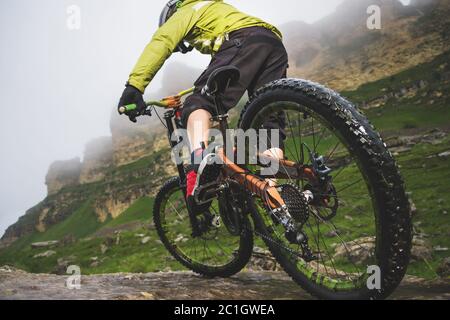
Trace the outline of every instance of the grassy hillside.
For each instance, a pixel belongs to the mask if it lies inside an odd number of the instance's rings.
[[[450,150],[450,139],[448,135],[450,119],[450,98],[449,94],[450,54],[446,53],[429,63],[421,65],[391,77],[372,83],[365,84],[355,91],[342,93],[360,106],[367,106],[363,110],[391,146],[401,168],[408,192],[417,209],[414,214],[415,233],[423,235],[433,249],[430,259],[412,262],[408,273],[428,278],[436,277],[436,269],[443,259],[450,255],[450,251],[442,249],[450,248],[450,195],[448,191],[450,176],[450,164],[449,157],[439,155]],[[83,273],[126,272],[141,272],[182,269],[163,248],[151,223],[153,198],[144,197],[136,201],[116,219],[110,219],[100,224],[93,210],[94,197],[88,197],[72,214],[43,233],[35,232],[21,238],[5,249],[0,250],[0,265],[9,264],[34,272],[61,272],[61,267],[68,263],[80,265]],[[149,157],[132,164],[114,169],[113,175],[118,175],[148,168],[157,163],[163,150]],[[32,249],[30,243],[38,241],[63,239],[63,244],[49,250],[55,250],[55,255],[45,258],[32,258],[36,254],[44,252],[50,249]],[[414,142],[399,147],[398,139],[403,136]],[[434,136],[439,133],[437,138],[426,140],[428,135]],[[139,183],[145,183],[141,177],[136,177]],[[114,183],[122,184],[127,182],[121,180]],[[381,104],[375,102],[384,97]],[[146,236],[148,241],[142,245]]]

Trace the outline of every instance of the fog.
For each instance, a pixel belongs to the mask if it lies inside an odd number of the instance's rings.
[[[109,122],[111,110],[116,104],[128,75],[142,50],[156,29],[160,11],[167,0],[39,0],[1,0],[0,5],[0,97],[2,113],[0,117],[0,234],[29,208],[43,199],[46,195],[45,176],[50,163],[56,160],[72,158],[76,156],[82,157],[84,146],[91,138],[109,135]],[[287,0],[276,1],[270,0],[246,1],[228,0],[231,4],[248,13],[262,18],[276,25],[295,20],[313,22],[332,12],[342,0],[323,0],[309,1]],[[81,24],[79,30],[70,30],[67,26],[67,8],[71,5],[77,5],[81,10]],[[187,61],[185,56],[173,55],[172,61],[189,62],[192,66],[202,68],[209,62],[208,56],[192,54]],[[161,72],[149,87],[158,89],[161,77]]]

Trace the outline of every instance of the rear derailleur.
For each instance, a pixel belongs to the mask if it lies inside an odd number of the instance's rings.
[[[285,205],[277,209],[271,211],[272,215],[276,221],[284,227],[285,231],[285,236],[289,243],[299,245],[302,252],[301,256],[306,262],[310,262],[318,258],[313,254],[308,242],[308,236],[302,230],[304,225],[309,217],[309,208],[308,201],[313,198],[309,191],[301,192],[295,185],[286,184],[279,187],[280,194],[285,202]]]

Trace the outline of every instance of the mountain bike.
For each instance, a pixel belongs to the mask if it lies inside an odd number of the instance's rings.
[[[240,114],[237,127],[245,132],[264,128],[266,121],[275,115],[283,119],[282,131],[284,158],[277,159],[258,152],[256,161],[242,164],[235,163],[230,153],[236,151],[236,141],[224,139],[223,144],[215,147],[214,154],[219,161],[219,173],[213,182],[199,188],[194,192],[197,203],[210,203],[209,209],[202,213],[191,212],[185,204],[186,163],[177,164],[178,176],[167,181],[159,191],[154,202],[153,217],[158,234],[168,251],[185,267],[207,277],[228,277],[244,269],[252,255],[254,243],[267,246],[274,258],[292,279],[312,295],[324,299],[384,299],[392,293],[404,276],[409,262],[412,233],[409,202],[405,193],[404,184],[392,155],[379,135],[358,108],[335,92],[316,83],[300,79],[286,78],[269,83],[258,90],[249,100]],[[210,77],[202,93],[213,97],[218,113],[212,118],[225,138],[228,127],[229,117],[223,106],[222,100],[227,88],[239,79],[239,70],[231,66],[217,69]],[[172,151],[181,142],[170,138],[176,130],[182,128],[179,115],[183,106],[182,97],[192,93],[193,88],[159,101],[148,101],[146,115],[151,115],[155,106],[165,108],[164,119]],[[268,161],[278,161],[278,170],[268,174],[266,169]],[[122,113],[132,109],[135,105],[120,108]],[[193,236],[194,223],[201,232]]]

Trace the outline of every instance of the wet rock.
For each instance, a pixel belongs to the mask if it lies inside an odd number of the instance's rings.
[[[192,272],[181,272],[134,274],[119,274],[85,275],[81,283],[81,290],[69,290],[66,286],[67,276],[63,276],[43,274],[30,274],[17,269],[9,270],[2,266],[0,270],[0,299],[41,299],[46,300],[51,299],[118,300],[140,300],[163,299],[192,300],[212,299],[223,300],[237,299],[248,300],[275,300],[280,299],[296,300],[315,299],[297,285],[285,272],[261,271],[243,271],[232,277],[210,279],[197,275]],[[408,276],[390,298],[399,299],[450,299],[450,284],[443,280],[430,282],[420,278]]]
[[[33,258],[46,258],[51,256],[55,254],[56,254],[56,252],[52,250],[47,250],[47,251],[34,255]]]
[[[49,241],[39,242],[31,243],[31,247],[34,248],[44,248],[56,246],[59,242],[58,240],[52,240],[54,241]]]

